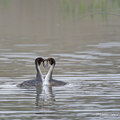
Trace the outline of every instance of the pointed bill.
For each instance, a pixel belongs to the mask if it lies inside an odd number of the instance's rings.
[[[43,65],[44,68],[47,68],[48,66],[48,60],[44,60]]]

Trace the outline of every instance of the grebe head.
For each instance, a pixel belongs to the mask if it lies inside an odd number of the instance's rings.
[[[41,63],[44,63],[44,59],[41,57],[39,57],[35,59],[35,63],[39,65],[41,65]]]
[[[50,65],[54,65],[53,64],[55,65],[56,63],[54,59],[52,58],[48,58],[48,61]]]
[[[44,59],[40,57],[38,59],[38,65],[41,65],[39,64],[44,63]]]
[[[56,63],[54,59],[52,58],[47,58],[49,59],[45,59],[43,63],[44,68],[48,67],[48,65],[54,65],[54,67]]]

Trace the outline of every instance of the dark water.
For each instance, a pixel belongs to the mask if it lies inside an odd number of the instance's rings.
[[[99,14],[91,15],[78,19],[68,24],[66,24],[78,17],[93,11],[104,12],[108,11],[119,14],[119,1],[114,2],[111,0],[108,2],[103,1],[99,3],[91,0],[89,4],[88,1],[72,1],[62,0],[41,1],[37,0],[35,1],[29,0],[24,1],[18,0],[5,1],[1,0],[0,11],[0,50],[0,118],[6,120],[12,120],[31,119],[35,120],[40,119],[51,120],[55,119],[66,120],[101,120],[105,119],[112,120],[120,120],[120,72],[120,33],[120,17],[113,15],[103,15]],[[34,61],[37,56],[42,56],[43,58],[54,57],[57,63],[53,75],[53,79],[61,80],[69,83],[68,85],[57,87],[32,88],[26,89],[17,88],[15,85],[23,81],[35,78],[36,70],[35,72]],[[47,70],[42,69],[45,76]],[[77,6],[79,2],[79,6]]]

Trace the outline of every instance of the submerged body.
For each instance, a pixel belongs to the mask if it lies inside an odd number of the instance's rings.
[[[32,80],[28,80],[21,83],[16,86],[19,87],[27,87],[38,86],[42,85],[43,77],[43,76],[40,69],[39,70],[39,66],[43,61],[44,63],[44,59],[42,58],[36,58],[35,62],[35,66],[37,71],[36,78]]]
[[[42,81],[37,79],[32,79],[34,80],[28,80],[21,83],[16,86],[18,87],[27,87],[38,86],[42,85]]]
[[[50,82],[50,86],[62,86],[67,84],[67,83],[62,81],[51,79]]]
[[[66,84],[68,83],[61,81],[52,79],[52,73],[56,63],[54,59],[53,58],[49,58],[45,61],[49,62],[50,66],[51,65],[49,70],[46,76],[44,82],[43,80],[43,85],[57,86],[67,85]]]

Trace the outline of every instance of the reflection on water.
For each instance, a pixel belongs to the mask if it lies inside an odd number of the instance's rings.
[[[83,119],[88,120],[101,120],[106,119],[113,120],[119,120],[120,116],[120,97],[119,93],[120,89],[120,52],[120,21],[118,16],[97,14],[93,16],[91,15],[77,19],[81,16],[93,12],[110,12],[118,14],[120,0],[109,0],[109,2],[105,0],[97,1],[99,0],[79,0],[75,1],[69,0],[57,0],[45,1],[35,0],[37,1],[29,0],[24,1],[18,0],[0,0],[0,11],[0,117],[6,120],[23,119],[35,119],[33,120],[42,119],[50,119],[54,120],[58,119],[65,120]],[[53,73],[54,80],[55,79],[70,83],[68,85],[57,87],[41,87],[26,89],[22,89],[15,86],[23,81],[35,78],[36,72],[35,70],[34,59],[40,56],[44,58],[53,57],[56,61],[56,66]],[[65,26],[66,23],[68,23],[76,18],[76,20]],[[43,69],[44,77],[47,70]]]
[[[54,110],[53,106],[55,99],[54,95],[52,91],[52,87],[48,86],[42,86],[42,88],[38,87],[36,89],[36,106],[37,114],[40,113],[38,114],[42,114],[54,112],[53,110],[52,112],[52,108]]]

